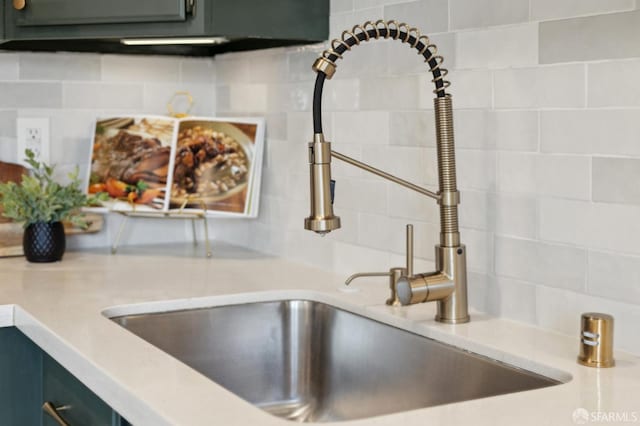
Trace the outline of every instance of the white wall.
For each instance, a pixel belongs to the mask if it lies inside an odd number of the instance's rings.
[[[480,310],[576,335],[580,313],[593,310],[615,314],[617,346],[640,354],[640,340],[635,327],[640,321],[640,58],[640,14],[634,1],[524,0],[424,0],[407,2],[391,0],[333,0],[330,31],[333,37],[355,24],[378,18],[404,20],[434,37],[449,69],[454,101],[459,185],[462,192],[461,221],[463,240],[468,246],[472,306]],[[415,224],[417,254],[426,271],[432,268],[433,247],[438,237],[438,212],[431,201],[364,173],[334,162],[337,183],[335,209],[343,221],[343,228],[322,239],[302,229],[303,218],[308,214],[308,180],[306,143],[312,137],[310,112],[314,74],[309,68],[324,46],[222,55],[216,57],[218,113],[267,115],[268,143],[261,217],[239,241],[252,247],[347,274],[402,265],[404,224]],[[415,53],[399,42],[379,41],[347,51],[333,79],[325,84],[324,107],[325,134],[335,149],[432,188],[437,184],[430,75]]]

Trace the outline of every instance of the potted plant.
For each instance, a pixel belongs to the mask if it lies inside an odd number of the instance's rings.
[[[63,220],[67,220],[77,226],[84,227],[88,225],[79,209],[93,201],[80,188],[81,183],[78,177],[78,169],[69,174],[70,183],[66,185],[61,185],[53,179],[54,168],[36,160],[33,151],[26,149],[26,161],[31,167],[31,173],[24,175],[21,183],[10,182],[0,184],[0,201],[4,209],[3,215],[18,222],[23,223],[25,230],[23,240],[24,254],[29,262],[52,262],[61,260],[65,250],[66,245]]]

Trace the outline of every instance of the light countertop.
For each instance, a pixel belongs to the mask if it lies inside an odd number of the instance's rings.
[[[201,251],[181,246],[122,248],[118,255],[109,255],[107,251],[66,252],[63,262],[51,264],[29,264],[22,258],[0,259],[0,326],[15,325],[117,411],[137,426],[188,425],[291,425],[289,421],[274,417],[245,401],[111,321],[105,316],[221,305],[232,303],[293,298],[309,299],[329,303],[356,313],[540,373],[567,383],[547,388],[346,422],[350,425],[483,425],[575,425],[572,416],[576,409],[584,408],[594,416],[611,416],[640,422],[640,358],[616,351],[616,368],[594,369],[577,365],[578,339],[526,325],[473,312],[471,323],[454,326],[434,322],[435,303],[398,308],[384,306],[388,291],[385,279],[363,280],[353,285],[356,291],[345,291],[342,283],[345,277],[266,255],[216,243],[213,260],[201,257]]]

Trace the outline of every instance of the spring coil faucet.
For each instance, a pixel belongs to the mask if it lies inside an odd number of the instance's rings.
[[[331,41],[330,45],[313,64],[313,70],[317,73],[313,101],[313,141],[309,143],[310,183],[310,216],[305,219],[305,229],[324,234],[340,228],[340,218],[334,215],[333,208],[334,183],[331,178],[331,159],[335,158],[408,188],[437,201],[440,207],[440,244],[435,246],[436,271],[427,273],[413,273],[412,248],[407,243],[407,266],[397,278],[398,268],[391,268],[396,274],[390,273],[392,280],[392,293],[402,305],[433,301],[437,302],[437,321],[453,324],[469,322],[467,297],[466,248],[460,241],[458,226],[458,206],[460,199],[457,188],[451,95],[445,92],[451,83],[444,79],[449,72],[442,67],[443,57],[437,54],[437,48],[426,35],[405,23],[379,20],[375,22],[369,21],[342,32],[341,37]],[[439,189],[436,193],[332,150],[330,142],[325,140],[322,128],[321,105],[324,82],[335,74],[337,66],[336,61],[343,58],[343,54],[361,43],[381,38],[397,40],[417,50],[427,64],[433,76],[436,130]],[[369,274],[355,274],[354,277]]]

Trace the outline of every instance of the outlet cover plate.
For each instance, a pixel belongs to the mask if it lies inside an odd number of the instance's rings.
[[[30,149],[36,153],[37,160],[50,164],[50,122],[49,118],[17,118],[17,162],[27,167],[30,167],[24,161],[26,149]]]

